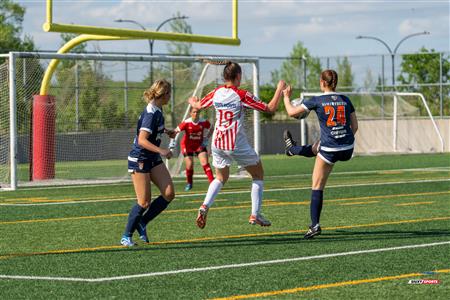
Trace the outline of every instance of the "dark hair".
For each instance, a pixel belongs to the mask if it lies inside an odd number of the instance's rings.
[[[227,61],[225,65],[223,73],[223,77],[225,81],[232,81],[236,79],[238,75],[239,74],[243,73],[239,64],[231,61]]]
[[[321,73],[320,79],[324,81],[327,87],[328,87],[334,91],[336,88],[338,81],[338,75],[336,71],[329,69],[325,70]]]

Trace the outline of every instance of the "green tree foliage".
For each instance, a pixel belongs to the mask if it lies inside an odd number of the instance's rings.
[[[187,56],[195,54],[192,47],[192,43],[184,42],[169,42],[167,47],[168,49],[168,53],[172,55],[185,55]],[[188,34],[192,34],[192,28],[185,19],[181,19],[182,15],[178,11],[173,17],[180,18],[174,20],[169,23],[172,32],[183,33]]]
[[[372,72],[370,68],[369,67],[366,71],[366,73],[363,86],[366,91],[370,91],[374,90],[377,84]]]
[[[118,128],[123,127],[125,116],[124,109],[117,104],[119,100],[114,94],[114,89],[105,88],[106,85],[111,83],[110,79],[103,71],[103,63],[100,61],[68,60],[61,60],[56,71],[55,76],[57,80],[52,92],[56,95],[58,108],[58,131],[73,131],[77,129],[81,131],[90,130],[100,130]],[[69,41],[76,37],[76,34],[63,33],[61,36],[61,47]],[[80,44],[70,51],[77,53],[82,53],[86,52],[87,44]],[[78,125],[76,122],[78,118]]]
[[[16,79],[16,99],[17,115],[18,133],[28,133],[29,129],[29,121],[31,110],[32,98],[34,94],[39,94],[40,81],[42,81],[43,71],[37,59],[29,58],[25,59],[17,59],[15,68],[17,76]],[[0,53],[6,53],[12,51],[34,51],[35,47],[32,39],[27,34],[22,40],[21,35],[23,29],[22,25],[25,13],[25,8],[9,0],[0,0]],[[9,105],[9,101],[7,97],[0,97],[0,110]],[[8,90],[8,81],[5,76],[5,80],[0,80],[0,89],[3,91]],[[0,66],[1,72],[7,72],[7,63],[5,59],[0,59],[0,62],[5,64]]]
[[[338,89],[341,91],[352,91],[353,89],[353,83],[354,77],[352,73],[352,67],[348,57],[344,57],[342,60],[340,59],[337,60],[337,70],[336,70],[338,74]]]
[[[450,56],[442,53],[442,60],[440,62],[441,55],[433,50],[435,49],[428,50],[424,47],[421,47],[420,54],[402,55],[401,73],[396,79],[403,85],[408,85],[408,87],[398,88],[398,90],[411,90],[412,85],[415,91],[422,93],[430,106],[433,113],[435,114],[439,113],[440,107],[440,86],[420,86],[420,84],[430,84],[440,82],[440,63],[442,62],[442,82],[447,84],[450,79]],[[447,89],[447,93],[444,92],[444,114],[447,115],[450,113],[450,107],[449,93]],[[422,112],[424,109],[422,106],[421,108]]]
[[[294,46],[288,58],[282,64],[280,70],[276,70],[272,72],[272,83],[275,87],[280,79],[284,80],[294,88],[294,95],[298,96],[298,93],[304,91],[314,91],[319,89],[319,79],[321,71],[321,67],[320,60],[311,56],[307,48],[299,41]],[[305,59],[305,64],[303,63],[303,59]]]
[[[319,81],[321,70],[320,59],[312,57],[307,48],[299,41],[294,45],[289,57],[282,64],[279,70],[271,71],[271,84],[260,85],[260,98],[266,102],[270,101],[272,98],[276,89],[276,86],[279,80],[285,80],[287,84],[291,85],[293,88],[292,98],[298,98],[301,92],[312,91],[310,92],[319,91]],[[263,114],[263,119],[268,120],[273,119],[274,115],[270,114]],[[278,114],[284,115],[284,105],[282,101],[281,102]]]
[[[0,3],[0,53],[4,53],[12,51],[31,51],[35,50],[35,47],[33,41],[29,36],[25,35],[23,41],[20,36],[22,29],[22,23],[24,18],[25,12],[25,8],[18,4],[14,3],[10,0],[2,0]]]
[[[162,74],[168,74],[167,78],[173,77],[173,82],[174,84],[173,89],[174,107],[169,106],[170,112],[170,117],[167,123],[175,126],[181,119],[187,107],[186,100],[189,96],[195,83],[193,79],[193,75],[198,73],[198,67],[196,64],[189,62],[177,62],[170,64],[168,72],[161,71]],[[184,42],[168,42],[167,47],[169,55],[179,56],[177,55],[186,56],[190,56],[194,55],[192,43]],[[191,25],[185,19],[181,19],[182,15],[178,11],[173,17],[179,18],[169,22],[170,27],[170,31],[180,33],[191,34],[193,33]]]

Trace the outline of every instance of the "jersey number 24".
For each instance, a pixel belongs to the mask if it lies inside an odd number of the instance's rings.
[[[342,126],[346,124],[345,107],[346,106],[341,105],[336,107],[330,106],[325,106],[324,108],[325,114],[327,114],[328,115],[327,124],[328,127],[333,127],[337,125],[342,125]]]

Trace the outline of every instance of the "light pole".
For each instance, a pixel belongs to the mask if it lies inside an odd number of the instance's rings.
[[[174,20],[181,19],[185,19],[190,18],[187,16],[182,15],[184,16],[178,16],[170,18],[167,19],[162,22],[156,27],[155,32],[158,32],[165,24]],[[145,31],[148,30],[142,24],[134,20],[128,19],[118,19],[113,21],[123,23],[132,23],[138,26]],[[150,84],[154,83],[153,82],[153,61],[150,61]],[[148,41],[149,43],[150,55],[153,56],[153,51],[154,41],[156,40],[150,39]]]
[[[392,72],[392,85],[395,89],[395,56],[397,51],[399,47],[405,40],[415,36],[422,35],[426,35],[430,34],[430,32],[424,31],[422,32],[416,33],[405,36],[404,38],[399,41],[393,51],[391,49],[386,42],[379,38],[371,36],[363,36],[361,35],[356,37],[356,39],[372,39],[381,42],[388,50],[391,56]]]

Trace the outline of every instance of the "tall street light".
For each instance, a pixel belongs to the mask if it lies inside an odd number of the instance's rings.
[[[187,16],[182,15],[184,16],[178,16],[170,18],[167,19],[162,22],[156,27],[155,31],[158,32],[165,24],[174,20],[181,19],[185,19],[190,18]],[[118,19],[113,21],[123,23],[132,23],[138,26],[145,31],[148,30],[142,24],[134,20],[128,19]],[[153,56],[153,51],[154,41],[156,40],[151,39],[147,41],[149,42],[150,55]],[[153,81],[153,61],[151,61],[150,64],[150,82],[152,85]]]
[[[422,32],[416,33],[408,35],[399,41],[393,51],[391,49],[386,42],[379,38],[371,36],[363,36],[361,35],[356,37],[356,39],[372,39],[381,42],[388,50],[391,56],[392,72],[392,86],[395,87],[395,56],[399,47],[405,40],[415,36],[422,35],[426,35],[430,34],[430,32],[424,31]]]

